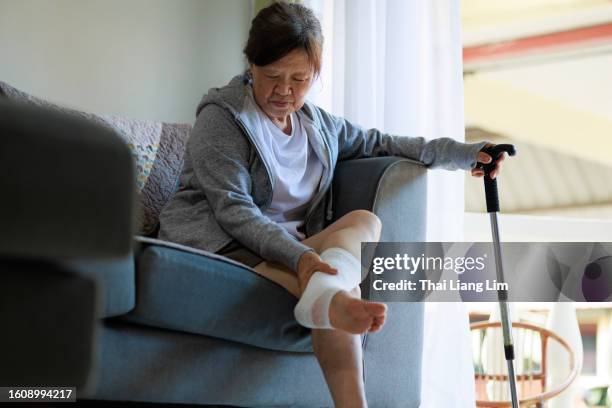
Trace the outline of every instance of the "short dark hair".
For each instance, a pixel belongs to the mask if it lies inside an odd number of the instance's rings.
[[[314,14],[312,10],[300,4],[278,1],[260,11],[253,20],[251,26],[247,43],[244,49],[248,62],[258,66],[263,66],[278,60],[288,54],[295,49],[303,49],[307,54],[316,76],[320,73],[321,67],[323,37],[320,23]]]

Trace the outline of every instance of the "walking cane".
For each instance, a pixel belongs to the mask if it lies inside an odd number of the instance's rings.
[[[496,168],[496,159],[506,151],[511,157],[515,155],[516,151],[513,145],[507,144],[499,144],[483,148],[482,151],[488,154],[492,157],[492,161],[487,164],[478,164],[484,171],[484,182],[487,210],[490,216],[494,247],[497,277],[498,283],[505,283],[504,277],[503,266],[498,224],[499,201],[497,185],[497,180],[490,177],[490,173]],[[500,308],[501,320],[503,334],[504,350],[508,368],[508,375],[512,404],[512,408],[519,408],[518,397],[516,387],[516,381],[514,369],[514,348],[513,344],[511,320],[509,314],[507,302],[507,290],[501,288],[498,292],[498,299]]]

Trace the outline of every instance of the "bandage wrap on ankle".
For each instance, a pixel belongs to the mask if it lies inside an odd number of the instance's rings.
[[[332,298],[337,292],[342,290],[349,291],[358,286],[361,280],[361,265],[358,259],[346,250],[338,247],[332,247],[323,251],[320,256],[322,260],[338,270],[337,275],[332,275],[320,272],[315,272],[311,277],[299,301],[294,310],[295,317],[298,322],[305,327],[323,329],[329,329],[333,328],[330,322],[329,315],[329,311]]]

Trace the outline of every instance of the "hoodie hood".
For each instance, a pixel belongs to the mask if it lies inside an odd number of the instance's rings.
[[[220,88],[217,87],[209,89],[208,93],[204,95],[197,107],[196,117],[207,104],[216,104],[228,109],[235,117],[241,112],[244,101],[247,95],[247,85],[250,84],[251,79],[246,73],[233,77],[228,84]]]

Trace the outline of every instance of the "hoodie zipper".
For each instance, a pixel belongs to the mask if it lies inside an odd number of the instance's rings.
[[[251,143],[255,148],[259,157],[263,164],[267,174],[271,193],[269,199],[262,208],[263,209],[268,208],[272,201],[273,197],[273,181],[272,174],[269,168],[268,164],[264,159],[263,154],[262,154],[253,137],[246,127],[238,117],[236,117],[236,121],[245,133],[249,138]]]
[[[312,206],[309,209],[306,215],[305,220],[305,225],[307,227],[314,210],[317,206],[323,197],[325,196],[326,186],[321,190],[322,192],[315,199]],[[330,173],[333,173],[331,155],[330,150],[325,137],[322,137],[325,147],[325,149],[328,160],[328,168]],[[326,219],[330,221],[333,213],[331,206],[331,200],[327,210]],[[330,199],[332,195],[331,188],[331,183],[329,183],[330,193]]]

